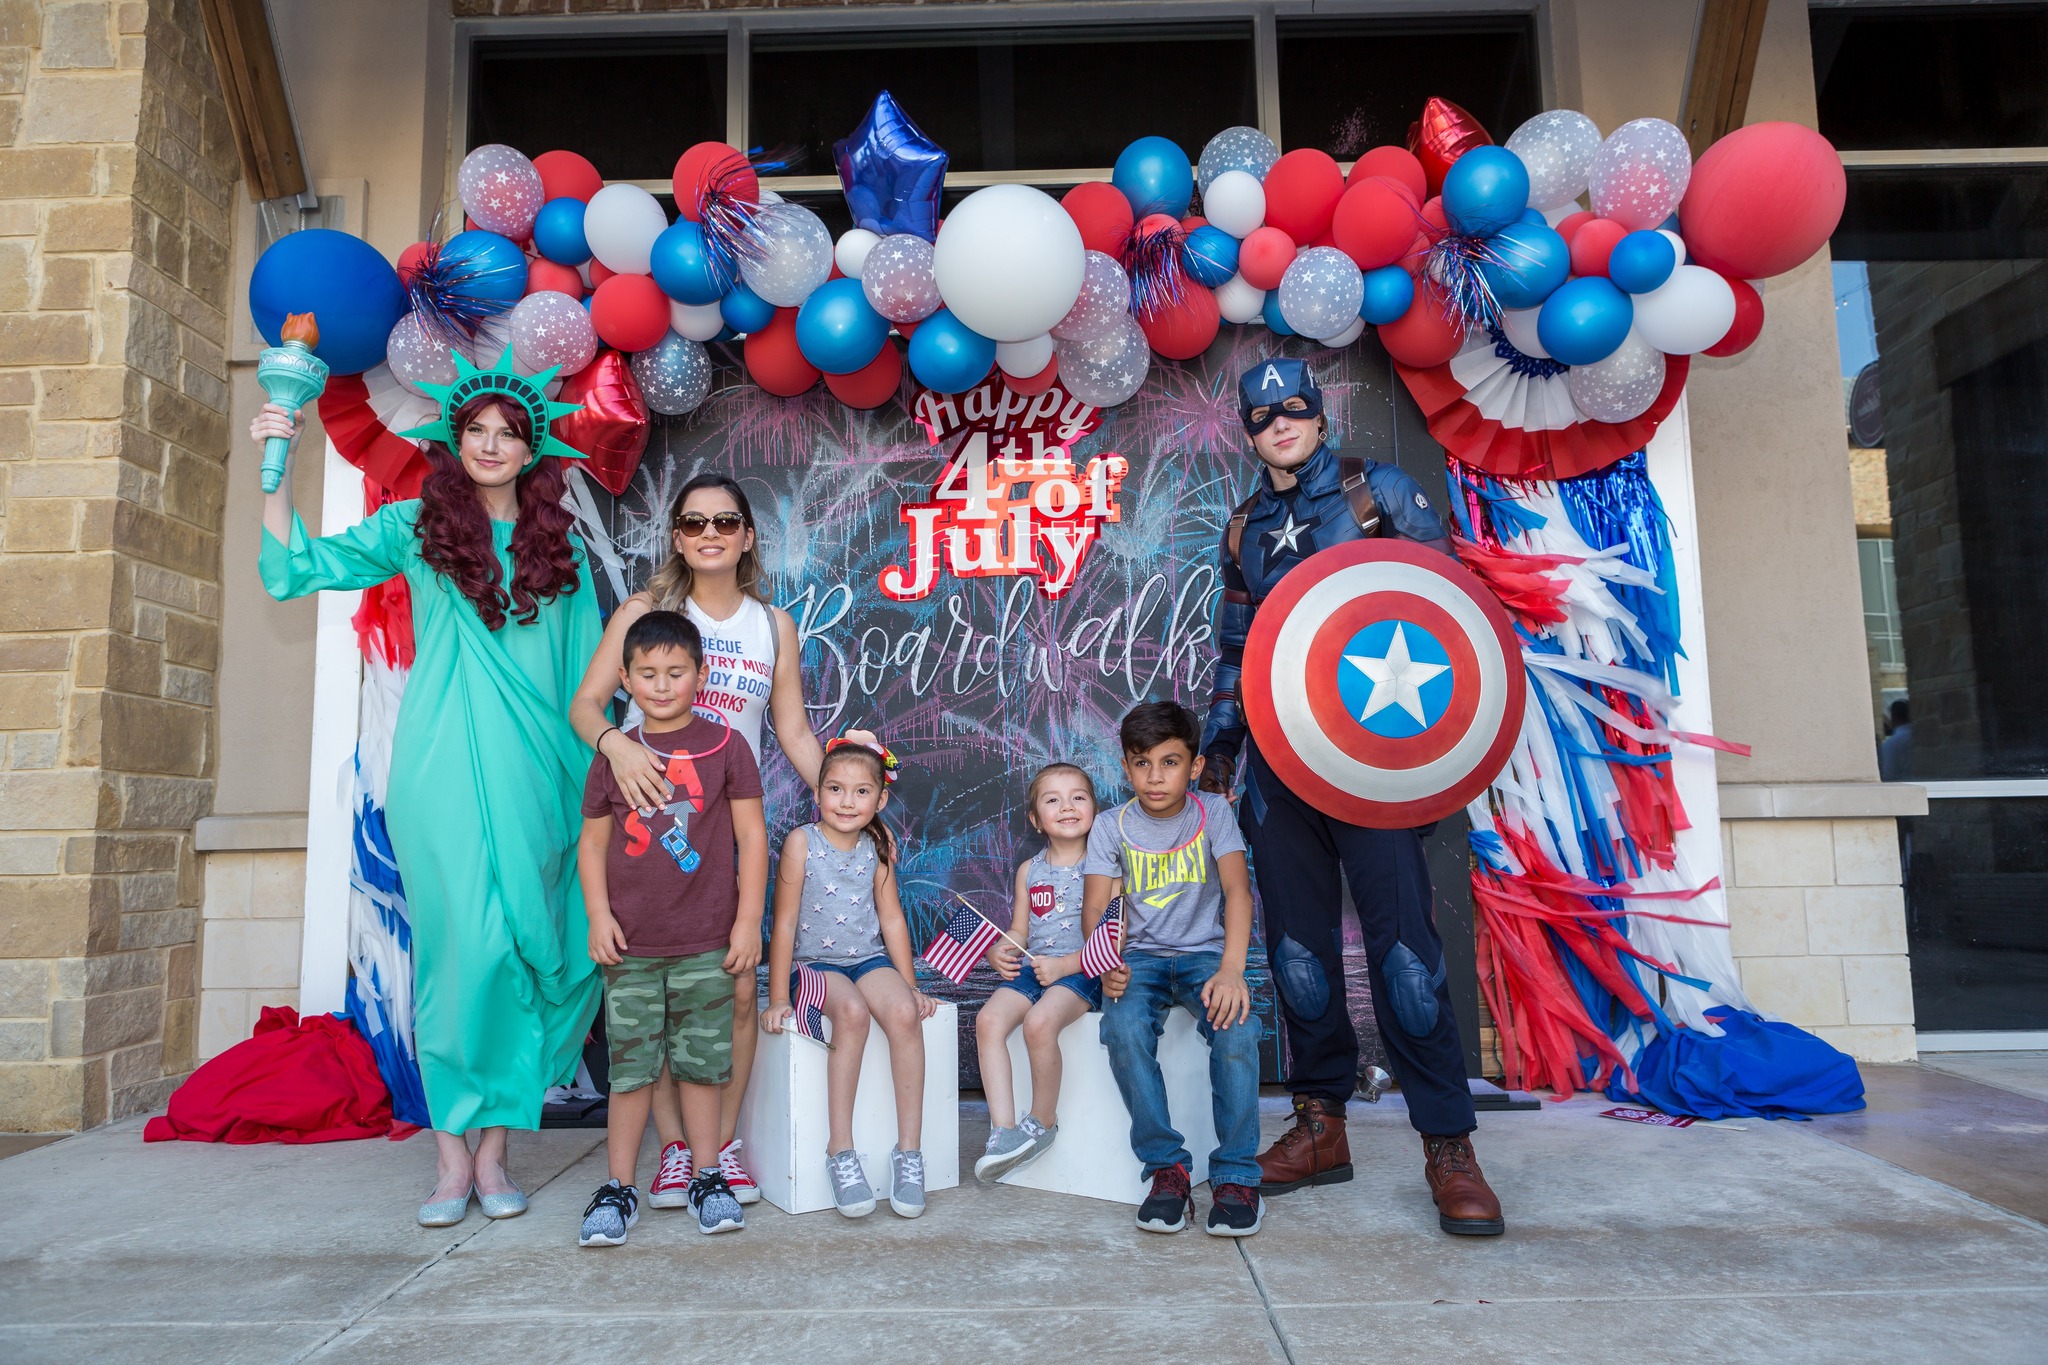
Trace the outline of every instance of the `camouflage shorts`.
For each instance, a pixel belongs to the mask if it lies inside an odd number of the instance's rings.
[[[619,966],[606,967],[606,1025],[610,1058],[610,1091],[621,1094],[649,1085],[659,1076],[665,1059],[675,1080],[697,1085],[718,1085],[730,1080],[734,995],[733,979],[723,971],[724,948],[689,956],[656,958],[626,956]]]

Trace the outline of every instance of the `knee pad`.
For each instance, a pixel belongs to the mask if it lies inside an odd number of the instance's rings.
[[[1446,967],[1441,961],[1433,974],[1409,946],[1397,941],[1381,964],[1382,977],[1386,985],[1395,1019],[1403,1031],[1414,1038],[1428,1037],[1437,1025],[1439,1010],[1436,992],[1446,979]]]
[[[1298,1018],[1319,1020],[1327,1011],[1330,1000],[1329,981],[1323,964],[1311,951],[1290,937],[1283,935],[1268,953],[1277,988]]]

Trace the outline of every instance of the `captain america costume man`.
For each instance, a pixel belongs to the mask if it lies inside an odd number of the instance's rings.
[[[1230,792],[1245,752],[1239,813],[1264,911],[1265,942],[1286,1029],[1295,1122],[1260,1158],[1263,1195],[1352,1179],[1344,1108],[1357,1083],[1357,1040],[1345,999],[1340,868],[1363,930],[1376,1021],[1425,1153],[1425,1171],[1446,1233],[1495,1236],[1505,1229],[1498,1201],[1481,1173],[1468,1138],[1476,1122],[1440,942],[1432,917],[1432,888],[1420,832],[1358,827],[1323,814],[1286,787],[1252,744],[1238,694],[1245,643],[1260,605],[1290,569],[1323,548],[1374,535],[1392,535],[1451,554],[1447,531],[1418,483],[1395,466],[1330,450],[1321,392],[1305,361],[1274,357],[1250,368],[1239,381],[1240,415],[1262,463],[1259,487],[1230,517],[1220,551],[1223,594],[1217,629],[1220,660],[1203,740],[1203,789]]]

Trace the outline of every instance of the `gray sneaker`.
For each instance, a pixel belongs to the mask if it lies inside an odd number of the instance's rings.
[[[922,1150],[903,1151],[896,1147],[891,1154],[892,1184],[890,1195],[890,1205],[894,1213],[903,1218],[917,1218],[925,1211],[926,1201],[924,1187],[925,1171]]]
[[[719,1168],[715,1167],[696,1175],[688,1189],[690,1207],[697,1213],[701,1233],[711,1234],[740,1229],[744,1226],[743,1210]]]
[[[992,1131],[983,1156],[978,1159],[974,1168],[977,1179],[990,1182],[1000,1180],[1004,1175],[1043,1154],[1050,1146],[1057,1131],[1057,1125],[1049,1129],[1033,1116],[1027,1115],[1017,1128],[997,1128]]]
[[[638,1220],[639,1193],[633,1185],[623,1185],[615,1177],[599,1188],[588,1205],[579,1233],[579,1246],[621,1246],[626,1242],[628,1231]]]
[[[876,1198],[866,1180],[859,1156],[853,1149],[828,1155],[827,1166],[833,1185],[835,1206],[845,1217],[854,1218],[866,1216],[876,1208]]]

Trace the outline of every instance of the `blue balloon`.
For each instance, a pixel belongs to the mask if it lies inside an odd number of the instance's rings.
[[[728,342],[736,339],[741,335],[729,325],[725,325],[712,340],[716,342]]]
[[[1147,136],[1130,143],[1118,156],[1112,174],[1112,184],[1127,197],[1137,220],[1158,212],[1177,218],[1186,215],[1192,195],[1194,182],[1193,168],[1185,152],[1172,140],[1159,136]]]
[[[566,197],[546,201],[534,221],[533,241],[540,254],[550,260],[564,265],[577,266],[590,259],[592,255],[585,236],[583,225],[586,206],[582,201]]]
[[[1676,248],[1658,231],[1635,231],[1627,234],[1614,246],[1609,258],[1608,277],[1617,287],[1630,294],[1643,294],[1658,288],[1669,279],[1677,264]]]
[[[1262,310],[1263,321],[1268,328],[1277,335],[1291,336],[1297,333],[1285,323],[1279,304],[1280,290],[1276,288],[1266,292]]]
[[[769,325],[775,314],[775,307],[763,300],[743,283],[735,283],[729,291],[718,300],[723,321],[738,334],[750,334]]]
[[[1460,156],[1445,174],[1442,191],[1442,207],[1451,226],[1464,234],[1487,237],[1515,222],[1527,206],[1530,184],[1527,171],[1520,158],[1502,146],[1476,147]]]
[[[1658,225],[1659,230],[1678,232],[1682,236],[1682,228],[1679,216],[1675,213]]]
[[[1406,313],[1414,300],[1415,286],[1413,278],[1398,265],[1388,265],[1364,273],[1364,299],[1359,314],[1368,323],[1376,326],[1395,321]]]
[[[739,274],[707,240],[700,225],[687,220],[678,220],[660,234],[652,245],[650,273],[655,282],[670,298],[689,305],[701,305],[718,302],[733,285]]]
[[[808,361],[826,374],[851,374],[875,360],[887,339],[891,324],[870,305],[858,279],[840,278],[820,284],[800,307],[795,324],[797,347]]]
[[[1238,270],[1239,242],[1220,228],[1203,224],[1187,236],[1182,249],[1181,262],[1186,272],[1201,285],[1214,288],[1226,283]]]
[[[884,89],[851,136],[834,143],[834,157],[843,190],[856,225],[882,235],[910,232],[931,241],[936,235],[941,193],[948,163],[947,152],[930,140]]]
[[[455,291],[469,298],[515,304],[524,296],[527,279],[526,257],[518,246],[505,237],[479,229],[473,229],[458,234],[441,248],[440,263],[454,281]]]
[[[1570,276],[1570,248],[1561,235],[1548,225],[1517,222],[1495,234],[1487,243],[1494,259],[1481,264],[1481,272],[1502,308],[1520,310],[1538,306]]]
[[[1633,321],[1632,300],[1604,277],[1588,276],[1568,281],[1552,293],[1542,306],[1538,319],[1538,339],[1552,358],[1567,365],[1589,365],[1610,356],[1626,338]]]
[[[1518,221],[1524,223],[1550,225],[1547,219],[1541,211],[1533,208],[1525,208],[1519,216]]]
[[[315,352],[335,374],[357,374],[381,364],[390,332],[411,304],[394,268],[369,243],[347,233],[329,229],[308,229],[287,234],[269,247],[255,265],[249,285],[249,301],[256,326],[270,345],[279,345],[286,314],[313,312],[321,336]]]
[[[964,326],[947,309],[941,308],[917,325],[908,347],[908,361],[914,377],[926,387],[941,393],[959,393],[982,381],[995,361],[996,343]]]

